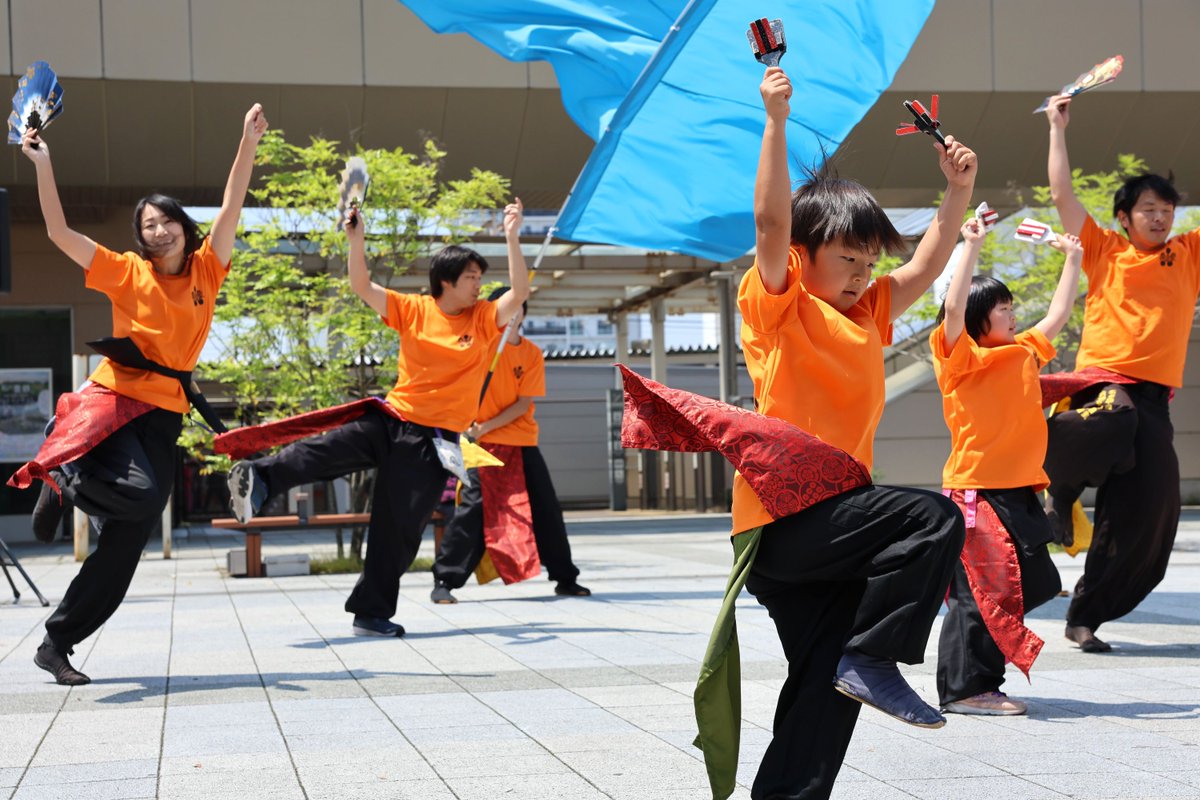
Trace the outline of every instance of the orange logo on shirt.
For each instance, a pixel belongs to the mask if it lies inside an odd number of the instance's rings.
[[[1173,267],[1175,256],[1169,245],[1160,255],[1160,265],[1166,267]]]
[[[524,368],[520,365],[516,365],[518,366],[514,366],[513,371],[514,378],[520,380],[524,373]]]
[[[192,298],[194,306],[199,306],[204,304],[204,298],[202,293],[198,287],[194,287],[192,293]]]
[[[469,334],[463,334],[457,341],[457,345],[461,348],[465,349],[470,347],[473,342],[473,337]]]

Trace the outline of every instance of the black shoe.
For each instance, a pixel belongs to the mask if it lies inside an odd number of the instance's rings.
[[[582,597],[591,596],[591,591],[585,587],[573,581],[559,581],[555,588],[555,595]]]
[[[391,637],[403,637],[406,632],[403,626],[383,618],[366,617],[355,615],[352,628],[354,634],[360,636]]]
[[[69,648],[66,655],[62,653],[53,645],[45,642],[39,646],[35,655],[34,662],[36,666],[54,675],[56,682],[61,685],[72,686],[84,685],[91,682],[90,678],[73,667],[66,656],[74,652]]]
[[[1074,626],[1067,624],[1065,631],[1065,635],[1068,640],[1077,644],[1084,653],[1104,653],[1111,652],[1112,646],[1097,637],[1091,629],[1085,626]]]
[[[38,541],[45,543],[53,543],[58,533],[65,510],[60,494],[51,485],[49,481],[44,481],[31,518],[33,532]]]
[[[432,602],[436,604],[455,604],[459,601],[452,595],[450,587],[445,583],[440,581],[436,581],[430,597]]]
[[[934,729],[944,726],[947,720],[937,710],[925,703],[907,683],[901,674],[895,662],[874,658],[857,653],[848,653],[843,655],[837,667],[833,687],[843,694],[866,705],[873,707],[899,720],[918,727]]]

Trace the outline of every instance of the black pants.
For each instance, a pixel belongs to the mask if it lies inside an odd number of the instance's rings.
[[[1006,661],[987,628],[970,587],[961,560],[956,560],[947,602],[948,610],[943,622],[939,640],[937,674],[939,700],[942,705],[999,689],[1004,681]],[[980,499],[988,501],[1003,523],[1013,542],[1021,575],[1021,587],[1024,611],[1028,612],[1057,596],[1062,582],[1046,548],[1052,538],[1049,523],[1034,491],[1028,487],[1021,489],[980,491]]]
[[[755,800],[829,798],[862,705],[838,693],[832,686],[837,663],[843,654],[851,651],[904,663],[919,663],[964,541],[963,519],[956,506],[939,493],[868,485],[767,525],[746,587],[773,618],[788,662],[788,675],[778,701],[772,739],[751,789]]]
[[[434,429],[395,419],[384,413],[370,410],[361,417],[330,432],[289,445],[275,455],[254,460],[253,465],[266,482],[272,496],[299,485],[330,480],[364,469],[376,469],[367,547],[363,571],[345,604],[345,610],[356,615],[386,619],[395,615],[401,576],[414,561],[426,523],[439,499],[447,477],[433,446]]]
[[[562,513],[547,466],[538,446],[521,447],[526,486],[531,508],[532,526],[539,557],[552,581],[573,581],[580,572],[573,562]],[[459,503],[450,522],[446,527],[433,569],[435,579],[453,588],[462,587],[478,565],[485,551],[482,493],[477,470],[471,470],[472,485],[462,487]]]
[[[1067,624],[1097,629],[1104,623],[1129,613],[1155,588],[1165,575],[1180,516],[1180,475],[1168,405],[1169,389],[1158,384],[1140,383],[1125,386],[1113,384],[1093,387],[1072,397],[1072,410],[1052,417],[1049,422],[1049,446],[1046,463],[1051,495],[1060,500],[1073,500],[1084,486],[1097,486],[1094,536],[1087,554],[1083,576],[1078,581],[1067,614]]]
[[[177,441],[183,420],[181,414],[157,408],[127,423],[82,457],[56,470],[64,500],[88,514],[98,534],[96,550],[88,556],[46,625],[46,640],[65,653],[96,631],[117,610],[128,589],[148,539],[156,527],[173,488]]]

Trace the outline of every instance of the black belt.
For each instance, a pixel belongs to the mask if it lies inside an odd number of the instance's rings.
[[[185,395],[189,402],[199,413],[215,433],[225,433],[227,429],[193,380],[191,371],[175,370],[148,359],[132,339],[127,337],[119,338],[108,337],[88,342],[87,345],[101,355],[120,365],[131,368],[141,369],[176,379],[180,382]]]

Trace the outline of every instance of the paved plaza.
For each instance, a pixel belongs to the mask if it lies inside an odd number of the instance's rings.
[[[576,514],[568,521],[575,556],[594,598],[555,598],[544,579],[511,586],[467,584],[455,606],[431,605],[429,572],[404,577],[397,620],[409,629],[404,639],[354,638],[342,606],[354,575],[230,580],[223,572],[226,551],[241,539],[208,531],[175,542],[175,559],[163,560],[152,542],[122,608],[73,658],[95,682],[68,690],[31,663],[47,614],[24,588],[20,604],[0,606],[0,796],[22,800],[150,798],[307,798],[661,800],[708,798],[701,754],[689,744],[696,733],[690,696],[730,563],[727,515],[661,517]],[[1100,632],[1116,649],[1109,655],[1084,655],[1062,638],[1065,598],[1036,611],[1029,625],[1047,641],[1029,684],[1016,672],[1005,688],[1031,703],[1026,718],[951,718],[941,731],[920,731],[865,708],[833,797],[843,799],[1200,798],[1200,515],[1187,513],[1165,582],[1138,610]],[[741,785],[735,797],[744,799],[768,737],[785,666],[770,619],[744,594],[737,610],[745,679]],[[77,569],[67,545],[17,550],[39,588],[55,603]],[[265,537],[265,552],[330,550],[329,535]],[[925,663],[905,671],[920,693],[934,700],[935,627]],[[1082,562],[1055,556],[1067,587],[1079,576]]]

